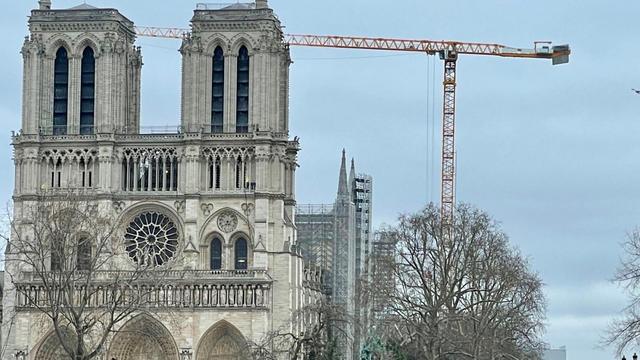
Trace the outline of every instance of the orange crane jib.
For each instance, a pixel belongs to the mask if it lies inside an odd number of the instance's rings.
[[[495,44],[449,41],[418,40],[362,37],[305,35],[284,34],[284,42],[292,46],[324,47],[354,49],[421,52],[431,55],[439,55],[444,62],[442,144],[441,181],[441,220],[444,234],[446,238],[453,239],[452,229],[455,201],[455,126],[456,68],[458,55],[475,55],[496,56],[514,58],[527,58],[550,59],[554,65],[568,63],[571,52],[569,45],[553,46],[551,42],[545,41],[534,42],[534,47],[528,49],[508,47],[503,45]],[[140,36],[168,38],[184,38],[190,35],[189,30],[176,28],[136,27],[136,33]]]
[[[375,50],[422,52],[432,55],[448,53],[455,54],[482,55],[522,58],[531,58],[552,59],[562,62],[567,62],[571,51],[567,45],[553,46],[547,41],[539,41],[534,43],[534,48],[527,49],[510,47],[498,44],[450,41],[419,40],[386,38],[357,37],[349,36],[284,34],[284,41],[288,44],[294,46],[324,47]],[[190,34],[189,29],[177,28],[145,27],[136,27],[136,32],[138,36],[177,39],[182,39]]]

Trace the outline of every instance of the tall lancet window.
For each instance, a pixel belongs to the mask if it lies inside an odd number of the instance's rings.
[[[53,134],[66,134],[67,130],[68,100],[68,89],[69,67],[67,50],[63,47],[60,47],[56,54],[54,69],[54,92],[53,115]]]
[[[250,61],[248,51],[246,47],[242,46],[239,51],[237,65],[237,93],[236,116],[236,132],[243,133],[248,132],[249,112],[249,69]]]
[[[216,47],[213,58],[212,81],[212,103],[211,126],[211,133],[223,133],[224,100],[224,55],[221,47]]]
[[[247,241],[243,238],[239,238],[235,243],[235,270],[245,270],[248,268],[247,259],[248,261],[247,250]]]
[[[81,94],[80,117],[80,134],[91,134],[94,130],[95,106],[95,61],[94,52],[91,47],[87,47],[83,52],[81,70]]]
[[[215,238],[211,241],[210,256],[210,270],[220,270],[222,267],[222,244],[220,239]]]

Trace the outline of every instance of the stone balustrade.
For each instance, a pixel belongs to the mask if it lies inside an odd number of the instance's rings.
[[[268,309],[272,278],[263,270],[252,270],[240,271],[232,270],[210,271],[190,271],[171,270],[159,272],[152,272],[147,276],[124,271],[102,271],[94,273],[89,282],[79,274],[75,285],[64,291],[65,298],[71,298],[70,306],[81,304],[83,299],[87,299],[86,307],[100,307],[113,304],[116,298],[121,298],[123,306],[135,305],[140,307],[208,309],[213,308],[249,308]],[[58,290],[39,281],[35,273],[24,272],[16,285],[16,310],[25,311],[38,307],[46,307],[49,299]]]
[[[219,140],[231,140],[235,139],[246,140],[270,138],[276,140],[287,140],[288,134],[284,132],[262,131],[254,131],[242,133],[234,132],[215,133],[210,131],[210,123],[187,127],[178,125],[174,126],[153,126],[131,129],[124,127],[104,126],[96,127],[92,126],[88,131],[70,126],[65,127],[64,131],[56,131],[53,126],[40,126],[38,134],[13,133],[13,139],[14,143],[37,141],[39,142],[58,141],[62,140],[66,141],[109,140],[118,141],[173,140],[178,141],[186,139]]]

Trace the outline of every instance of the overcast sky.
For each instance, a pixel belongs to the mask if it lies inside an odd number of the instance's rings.
[[[411,0],[391,1],[369,0],[269,0],[289,33],[352,35],[489,42],[529,48],[535,40],[552,40],[558,44],[570,43],[573,53],[570,64],[554,67],[548,61],[469,57],[459,59],[457,103],[458,199],[486,210],[498,221],[544,279],[549,302],[547,341],[554,347],[566,345],[570,359],[580,360],[614,358],[611,349],[595,349],[605,326],[624,307],[625,297],[610,281],[621,255],[620,246],[628,231],[640,224],[640,145],[639,98],[630,88],[640,87],[638,25],[640,2],[625,0],[547,0],[527,1],[505,0]],[[418,210],[429,200],[437,200],[442,63],[424,55],[365,51],[293,48],[291,75],[291,136],[300,136],[302,145],[296,195],[300,203],[324,203],[333,201],[337,186],[340,150],[344,147],[356,160],[357,170],[374,176],[374,224],[392,223],[399,213]],[[37,6],[37,0],[4,1],[0,24],[4,42],[0,66],[0,127],[0,164],[5,170],[0,182],[0,200],[7,202],[13,189],[10,131],[19,129],[22,72],[20,50],[30,9]],[[179,124],[180,66],[179,41],[140,38],[137,43],[143,47],[142,125]],[[91,5],[117,8],[138,25],[187,27],[195,4],[188,1],[92,0]],[[77,5],[79,1],[53,0],[54,9]]]

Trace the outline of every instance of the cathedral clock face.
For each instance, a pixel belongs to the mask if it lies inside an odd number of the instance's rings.
[[[232,231],[236,229],[238,222],[237,216],[234,214],[230,212],[225,212],[220,215],[217,222],[219,229],[226,233],[232,232]]]
[[[179,238],[178,230],[172,220],[162,213],[152,211],[148,211],[140,214],[133,219],[126,229],[124,242],[126,252],[132,260],[140,265],[155,266],[160,266],[165,264],[175,256],[178,250]]]

